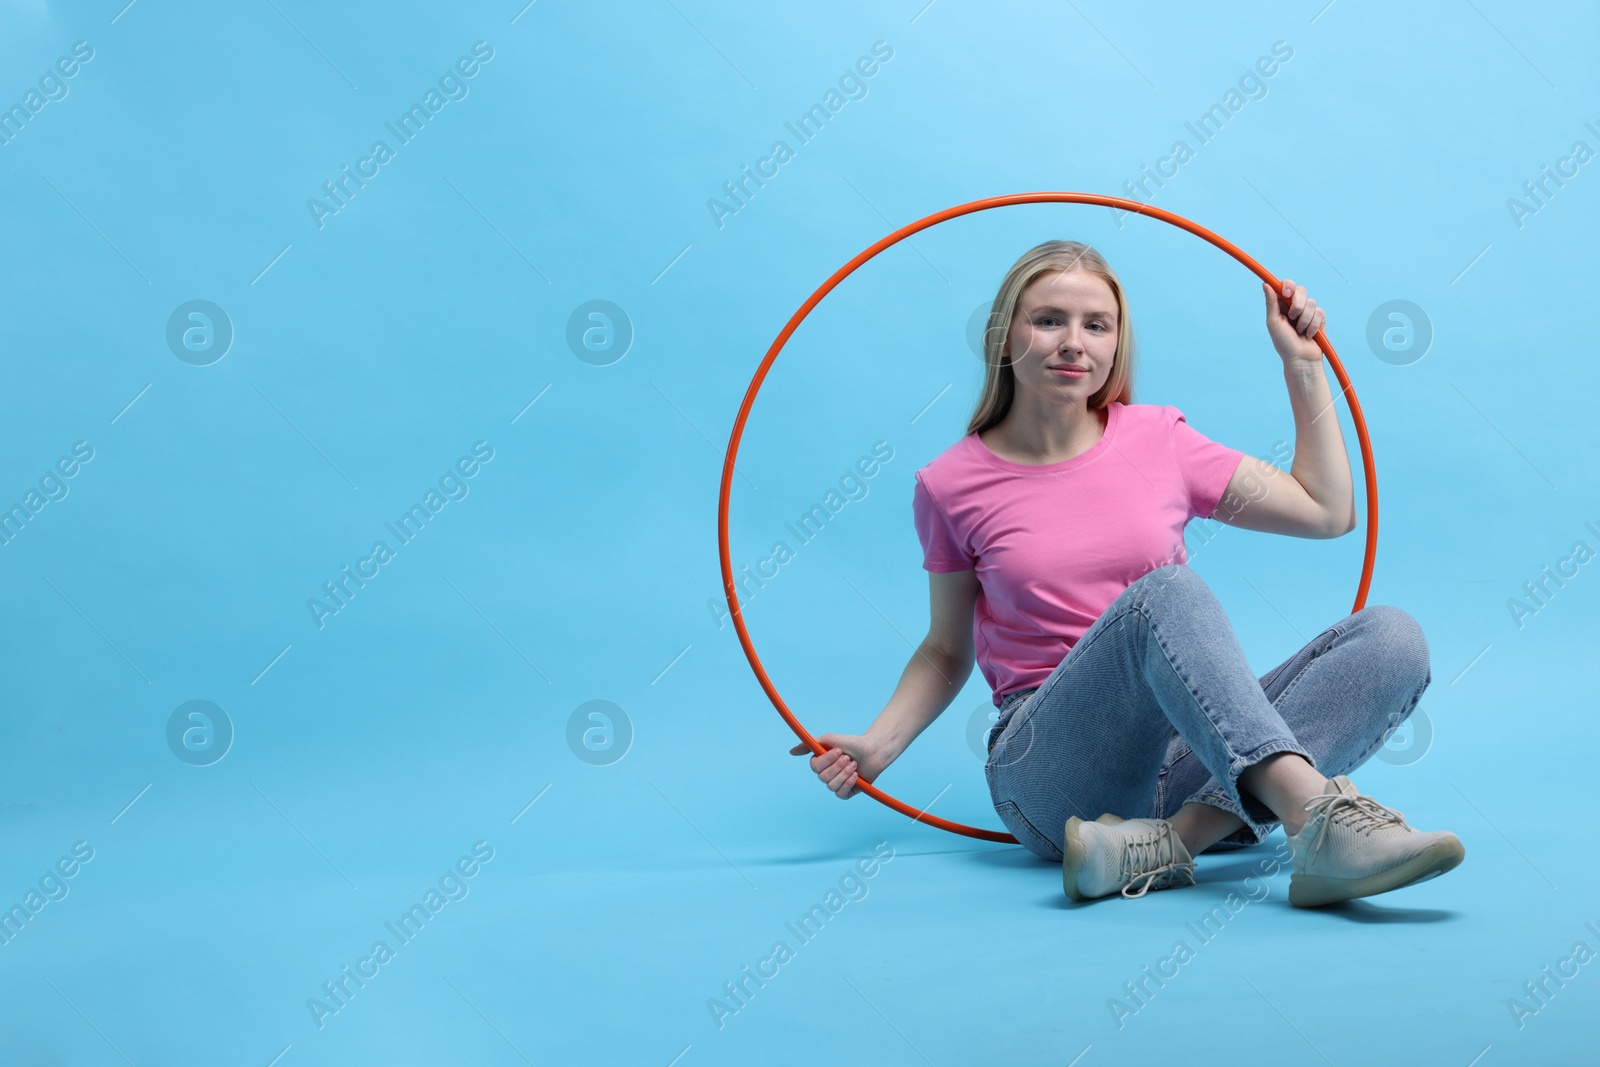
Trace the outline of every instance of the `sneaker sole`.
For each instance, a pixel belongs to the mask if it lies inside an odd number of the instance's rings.
[[[1077,830],[1085,821],[1075,816],[1067,820],[1064,831],[1063,889],[1069,898],[1079,903],[1098,898],[1086,896],[1078,890],[1077,885],[1083,867],[1087,860],[1087,852],[1079,840]],[[1124,819],[1107,812],[1093,821],[1103,825],[1117,825]]]
[[[1303,908],[1321,906],[1355,898],[1369,896],[1409,886],[1438,876],[1456,867],[1464,859],[1464,848],[1458,839],[1452,837],[1440,841],[1411,859],[1391,869],[1358,879],[1344,879],[1296,874],[1291,875],[1288,897],[1290,905]]]

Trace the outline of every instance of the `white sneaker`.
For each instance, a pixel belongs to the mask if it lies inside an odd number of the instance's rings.
[[[1457,836],[1447,831],[1421,832],[1407,825],[1402,814],[1360,794],[1345,775],[1331,778],[1323,793],[1308,800],[1303,808],[1314,813],[1299,833],[1289,836],[1294,857],[1288,896],[1292,906],[1313,907],[1393,890],[1441,875],[1461,863],[1465,851]]]
[[[1089,823],[1073,816],[1066,821],[1064,836],[1063,884],[1067,896],[1079,902],[1120,891],[1129,898],[1142,896],[1149,890],[1194,883],[1194,865],[1190,853],[1165,819],[1124,819],[1108,813]]]

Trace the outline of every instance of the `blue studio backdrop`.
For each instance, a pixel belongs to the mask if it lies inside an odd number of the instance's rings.
[[[1581,1063],[1597,1037],[1600,867],[1583,821],[1592,794],[1600,563],[1591,312],[1600,178],[1600,18],[1591,5],[1256,3],[1230,6],[924,2],[770,8],[692,0],[439,4],[0,1],[0,190],[6,206],[0,450],[0,740],[0,1062],[7,1064],[352,1064],[1137,1063],[1183,1045],[1200,1062]],[[1290,909],[1281,833],[1256,849],[1203,858],[1196,888],[1070,908],[1055,869],[1020,848],[954,836],[820,786],[752,673],[727,612],[717,554],[716,498],[734,417],[760,359],[804,298],[862,248],[917,218],[972,199],[1032,190],[1087,190],[1149,202],[1208,226],[1317,299],[1370,427],[1382,504],[1370,603],[1405,607],[1428,634],[1434,679],[1412,719],[1353,778],[1420,827],[1454,829],[1469,855],[1447,878],[1324,913]],[[1102,208],[1033,204],[959,217],[901,242],[854,273],[800,326],[755,401],[732,483],[730,552],[750,633],[775,684],[813,733],[865,731],[927,628],[928,586],[911,517],[912,473],[964,434],[982,378],[977,330],[1006,268],[1043,239],[1089,241],[1124,279],[1139,343],[1135,401],[1178,406],[1202,434],[1288,468],[1295,428],[1256,277],[1217,249],[1167,224]],[[1253,667],[1263,673],[1353,607],[1368,509],[1351,410],[1337,404],[1364,526],[1326,542],[1190,524],[1189,561],[1223,600]],[[942,817],[998,829],[979,752],[995,708],[980,672],[879,784]]]

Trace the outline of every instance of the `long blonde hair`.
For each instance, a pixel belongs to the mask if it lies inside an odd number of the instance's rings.
[[[1106,407],[1111,401],[1133,404],[1133,376],[1136,352],[1132,325],[1123,289],[1114,271],[1093,247],[1078,241],[1050,240],[1033,247],[1016,261],[1004,277],[991,308],[983,342],[986,369],[982,391],[966,432],[979,433],[1001,422],[1009,411],[1015,392],[1014,369],[1002,356],[1018,301],[1023,291],[1040,275],[1055,271],[1080,270],[1105,280],[1116,298],[1118,318],[1118,343],[1108,381],[1087,400],[1091,412]]]

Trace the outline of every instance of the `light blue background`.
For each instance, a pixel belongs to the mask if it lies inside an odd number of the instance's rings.
[[[1600,551],[1592,370],[1597,163],[1590,162],[1519,226],[1506,202],[1581,141],[1598,150],[1600,19],[1586,4],[1250,5],[812,4],[789,10],[702,2],[350,5],[3,2],[0,105],[14,105],[80,40],[94,55],[0,150],[6,217],[0,503],[10,508],[79,440],[95,455],[0,553],[4,605],[0,905],[16,903],[79,840],[95,854],[0,952],[0,1062],[85,1064],[1126,1063],[1183,1054],[1207,1063],[1581,1063],[1595,1042],[1600,964],[1585,967],[1519,1028],[1507,1000],[1583,943],[1600,952],[1592,831],[1597,564],[1587,565],[1519,629],[1507,602],[1581,541]],[[1370,426],[1383,508],[1371,602],[1401,605],[1421,620],[1432,647],[1431,747],[1403,732],[1355,781],[1422,827],[1455,829],[1469,856],[1448,878],[1334,911],[1290,910],[1284,874],[1119,1030],[1108,1005],[1280,843],[1202,861],[1198,888],[1071,909],[1054,868],[1023,852],[922,827],[864,797],[840,804],[808,772],[723,620],[715,503],[732,421],[758,363],[794,309],[849,257],[913,219],[979,197],[1033,190],[1125,191],[1180,138],[1196,151],[1152,201],[1215,230],[1318,299]],[[1091,241],[1126,281],[1140,345],[1136,400],[1179,406],[1205,435],[1265,458],[1294,428],[1256,279],[1217,249],[1158,222],[1057,204],[983,212],[916,235],[858,271],[802,325],[766,380],[741,447],[730,522],[735,566],[756,561],[879,440],[894,457],[746,606],[747,624],[776,686],[815,733],[866,729],[926,627],[928,593],[910,513],[912,472],[961,436],[982,376],[966,327],[1017,255],[1048,237]],[[1352,607],[1363,535],[1313,542],[1228,529],[1191,558],[1222,598],[1254,668],[1264,672]],[[880,784],[945,817],[998,828],[967,728],[991,698],[979,672]],[[306,605],[481,440],[495,457],[322,629]],[[495,853],[417,937],[319,1028],[307,1005],[479,840]],[[480,40],[494,57],[320,229],[306,205]],[[200,698],[224,708],[236,735],[219,763],[187,766],[165,741],[173,709]],[[236,335],[222,360],[194,367],[166,346],[168,316],[200,298],[224,308]],[[1422,307],[1435,334],[1423,359],[1397,366],[1366,345],[1368,317],[1396,298]],[[621,760],[594,767],[568,747],[568,719],[592,699],[620,706],[634,737]],[[635,334],[628,352],[581,359],[567,343],[568,317],[591,299],[620,306]],[[880,841],[895,854],[808,945],[785,931]],[[893,55],[807,144],[786,130],[881,40]],[[1282,40],[1294,54],[1204,146],[1186,130]],[[782,938],[797,954],[720,1029],[706,1003]],[[795,155],[720,227],[706,203],[782,138]],[[1348,408],[1338,407],[1355,473],[1361,464]]]

